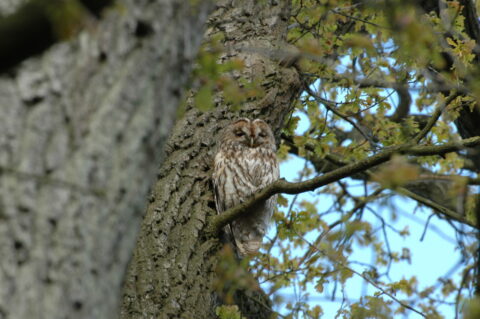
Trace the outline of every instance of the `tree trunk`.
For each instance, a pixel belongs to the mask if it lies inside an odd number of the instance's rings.
[[[42,56],[30,59],[8,75],[0,78],[0,318],[114,318],[118,316],[122,284],[144,210],[148,190],[152,183],[167,136],[173,125],[179,100],[202,36],[201,28],[209,12],[210,2],[185,0],[143,1],[125,0],[109,11],[101,21],[91,23],[88,29],[71,42],[57,44]]]
[[[300,83],[299,76],[295,68],[283,66],[268,55],[285,49],[284,42],[286,35],[289,12],[288,1],[270,1],[221,1],[209,21],[207,39],[222,33],[223,45],[227,50],[221,59],[222,63],[234,58],[243,59],[245,67],[237,75],[248,82],[258,81],[265,91],[265,96],[248,100],[238,112],[231,110],[218,93],[214,99],[216,106],[213,110],[203,113],[191,105],[193,99],[189,99],[185,115],[176,125],[167,145],[167,156],[159,174],[151,202],[147,210],[126,282],[122,318],[215,318],[214,312],[216,301],[213,292],[213,284],[216,275],[214,269],[216,261],[215,255],[219,247],[217,239],[206,236],[204,231],[208,217],[215,214],[210,178],[217,137],[220,130],[234,119],[240,117],[261,118],[270,123],[277,134],[293,107],[292,103],[299,94]],[[263,318],[250,312],[247,318]]]

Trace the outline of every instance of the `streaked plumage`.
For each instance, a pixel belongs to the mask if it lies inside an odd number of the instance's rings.
[[[271,129],[267,123],[259,119],[251,120],[242,118],[229,125],[225,130],[217,153],[215,158],[213,178],[215,189],[215,197],[218,214],[243,202],[256,192],[279,178],[279,169],[276,157],[276,149],[275,140]],[[231,233],[240,256],[255,254],[258,251],[271,219],[276,201],[276,195],[257,206],[251,211],[232,223],[227,231]]]

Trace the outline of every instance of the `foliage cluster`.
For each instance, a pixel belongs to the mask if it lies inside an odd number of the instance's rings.
[[[477,240],[475,229],[460,223],[463,217],[472,225],[476,224],[476,188],[479,163],[470,149],[457,152],[427,156],[394,156],[388,163],[330,184],[307,196],[279,197],[279,210],[275,215],[276,227],[267,240],[262,253],[251,261],[250,269],[272,297],[287,289],[298,292],[296,300],[276,300],[282,305],[281,318],[321,318],[324,311],[320,305],[308,303],[310,294],[339,300],[338,318],[392,318],[405,313],[431,318],[444,318],[438,307],[447,306],[458,316],[470,310],[470,319],[478,306],[476,301],[466,302],[474,296]],[[345,164],[360,161],[390,147],[404,144],[424,146],[439,145],[469,137],[460,117],[468,110],[473,113],[477,112],[480,89],[478,62],[478,46],[467,29],[476,28],[466,16],[468,1],[441,1],[437,11],[429,11],[415,2],[393,1],[293,0],[288,42],[299,50],[295,65],[301,72],[306,87],[297,102],[295,111],[285,124],[278,156],[286,162],[293,157],[302,159],[306,165],[299,168],[298,180],[304,180],[333,170]],[[408,227],[397,229],[393,224],[402,208],[397,206],[399,196],[403,201],[410,197],[409,214],[418,214],[425,226],[424,234],[413,234],[424,238],[425,232],[436,231],[429,223],[431,218],[438,218],[456,237],[456,251],[445,251],[445,262],[450,263],[457,256],[462,256],[455,271],[439,278],[436,284],[424,286],[416,273],[406,273],[400,280],[392,280],[389,273],[394,264],[411,263],[413,247],[390,247],[390,236],[412,237]],[[199,107],[212,104],[210,91],[227,82],[215,72],[199,89]],[[254,83],[246,95],[246,85],[237,86],[228,81],[232,105],[238,105],[243,99],[260,94]],[[349,300],[348,281],[358,277],[371,288],[358,300]],[[202,55],[199,65],[199,74],[206,74],[202,69],[212,65],[217,68],[218,55]],[[373,257],[370,262],[357,262],[355,252],[359,249],[370,251]],[[240,318],[236,308],[218,309],[221,318]],[[241,64],[222,66],[222,72],[234,72]],[[380,213],[379,207],[388,208],[387,216]]]

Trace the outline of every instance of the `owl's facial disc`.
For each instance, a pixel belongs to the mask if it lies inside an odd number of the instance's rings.
[[[232,132],[236,141],[250,148],[255,148],[270,142],[270,137],[268,125],[264,121],[257,119],[251,122],[250,120],[246,119],[241,119],[234,123],[233,131]]]
[[[233,133],[238,141],[248,146],[251,146],[253,143],[250,133],[250,129],[249,131],[246,127],[240,127],[236,129],[235,129]]]

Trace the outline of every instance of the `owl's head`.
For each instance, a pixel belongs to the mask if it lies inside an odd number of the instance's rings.
[[[223,142],[232,143],[238,145],[242,145],[250,148],[265,147],[275,148],[275,141],[274,136],[270,127],[265,121],[258,119],[251,120],[246,118],[242,118],[237,120],[228,126],[224,134]]]

